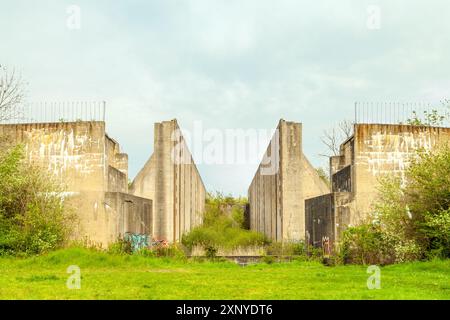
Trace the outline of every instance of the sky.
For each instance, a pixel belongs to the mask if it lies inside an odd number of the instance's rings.
[[[74,1],[11,1],[3,1],[0,10],[0,64],[16,68],[27,82],[26,97],[27,101],[106,101],[106,118],[108,134],[118,141],[129,157],[129,173],[131,180],[153,152],[153,123],[177,118],[181,128],[188,135],[199,122],[205,130],[274,130],[280,118],[303,123],[303,152],[315,166],[326,166],[328,160],[321,155],[327,150],[321,142],[323,131],[333,127],[340,121],[354,118],[354,102],[360,101],[403,102],[425,102],[435,104],[450,96],[450,18],[450,2],[446,0],[415,1],[409,0],[339,0],[302,1],[298,0],[186,0],[108,1],[104,0]],[[245,195],[258,165],[254,160],[247,163],[210,163],[202,161],[202,153],[193,153],[207,190],[236,195]],[[270,135],[257,141],[263,146],[267,145]],[[264,151],[261,147],[255,158],[261,158]]]

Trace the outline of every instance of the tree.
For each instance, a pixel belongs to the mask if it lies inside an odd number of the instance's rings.
[[[390,175],[380,178],[379,195],[374,207],[374,211],[367,222],[358,226],[349,228],[344,233],[342,247],[345,258],[357,263],[385,263],[400,262],[437,257],[450,258],[450,146],[445,146],[433,151],[419,151],[406,171],[403,179],[397,175]]]
[[[24,148],[20,145],[10,146],[2,144],[0,150],[0,255],[36,254],[48,251],[63,246],[68,238],[76,218],[64,203],[64,189],[46,172],[39,167],[25,161]]]
[[[10,72],[6,66],[0,65],[0,121],[9,120],[14,117],[14,107],[22,103],[25,94],[24,90],[25,84],[20,74],[18,74],[14,68]]]
[[[412,117],[407,119],[406,123],[410,125],[421,126],[441,126],[445,124],[445,121],[450,119],[450,115],[449,112],[442,114],[437,109],[433,109],[430,111],[426,111],[428,110],[423,111],[423,118],[419,117],[416,111],[412,111]],[[450,100],[445,99],[440,103],[446,108],[450,110]]]
[[[353,128],[354,122],[347,120],[339,122],[337,126],[329,130],[325,130],[321,139],[323,143],[327,148],[327,154],[323,154],[321,155],[326,157],[339,155],[340,151],[340,144],[352,136],[353,132]]]

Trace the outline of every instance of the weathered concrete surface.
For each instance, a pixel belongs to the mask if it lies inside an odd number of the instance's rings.
[[[306,199],[305,204],[306,236],[307,242],[316,246],[321,246],[323,237],[328,237],[332,242],[339,241],[339,237],[345,228],[350,222],[350,206],[352,199],[352,194],[348,192],[333,192],[317,197]]]
[[[188,232],[194,227],[202,223],[206,194],[206,190],[176,120],[155,123],[154,134],[154,152],[132,183],[130,190],[134,195],[152,199],[154,216],[153,223],[153,234],[156,239],[162,239],[172,242],[180,240],[183,233]]]
[[[113,229],[111,231],[116,239],[123,236],[127,232],[138,234],[144,234],[151,235],[153,234],[152,225],[152,201],[148,199],[139,197],[125,193],[119,192],[107,192],[105,195],[105,206],[107,215],[113,218],[113,222],[111,225]]]
[[[355,124],[354,129],[354,135],[343,143],[340,148],[340,156],[330,157],[330,174],[332,182],[332,192],[341,194],[338,198],[337,194],[328,196],[334,201],[328,201],[326,205],[321,199],[307,199],[306,206],[307,220],[311,222],[307,230],[309,234],[322,234],[329,237],[335,241],[339,241],[341,232],[349,225],[356,225],[364,221],[373,208],[373,203],[376,198],[379,177],[388,174],[398,174],[403,180],[405,171],[418,149],[431,150],[436,147],[450,142],[450,128],[403,125],[371,124]],[[321,224],[336,224],[333,226],[325,227],[317,225],[319,220]],[[335,230],[334,234],[322,232],[324,230]],[[324,216],[329,216],[330,211],[332,218],[323,220]]]
[[[276,131],[270,142],[262,162],[259,167],[248,190],[249,206],[249,217],[250,229],[261,232],[271,239],[277,241],[295,241],[305,239],[305,214],[304,199],[324,194],[329,192],[329,188],[322,180],[302,152],[302,128],[300,123],[290,122],[281,119]]]
[[[151,204],[151,200],[135,198],[125,195],[128,191],[127,173],[128,169],[127,155],[120,152],[120,148],[118,143],[105,134],[105,122],[61,122],[53,123],[15,124],[0,125],[0,135],[14,143],[20,143],[24,145],[27,159],[31,162],[44,168],[57,177],[60,182],[64,184],[69,195],[68,200],[70,205],[75,209],[79,222],[73,236],[77,239],[83,239],[89,242],[104,246],[116,240],[118,235],[122,235],[126,232],[134,232],[135,229],[121,229],[119,222],[129,217],[145,224],[152,214],[150,205],[143,214],[144,204]],[[128,206],[129,202],[137,204],[139,210],[133,213],[129,210],[124,212],[124,206]],[[115,201],[111,200],[115,191]],[[125,226],[133,224],[121,224]]]

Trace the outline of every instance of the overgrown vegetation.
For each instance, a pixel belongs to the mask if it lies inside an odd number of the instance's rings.
[[[63,189],[43,170],[25,161],[23,147],[20,145],[12,146],[2,142],[0,154],[0,255],[10,255],[37,254],[61,247],[67,239],[73,222],[73,217],[64,205],[63,198]]]
[[[421,126],[440,126],[444,125],[446,121],[450,120],[450,113],[448,112],[444,113],[440,112],[436,109],[431,109],[433,110],[427,111],[428,110],[423,111],[423,115],[421,116],[415,111],[412,112],[412,117],[408,119],[406,123],[410,125]],[[443,107],[450,110],[450,100],[445,99],[441,102]]]
[[[347,229],[344,234],[341,251],[344,261],[358,263],[387,263],[411,261],[419,259],[444,258],[450,258],[450,146],[445,146],[432,152],[420,151],[412,161],[403,178],[398,176],[388,176],[380,179],[379,198],[375,206],[375,212],[367,223],[359,226]]]
[[[329,174],[328,175],[324,168],[320,167],[319,167],[315,169],[319,177],[327,186],[331,187],[331,183],[330,179]]]
[[[218,248],[232,248],[250,246],[263,245],[269,243],[264,235],[243,228],[245,221],[244,216],[245,206],[248,201],[244,198],[234,198],[230,196],[224,196],[219,193],[214,194],[208,194],[206,201],[203,225],[195,228],[190,232],[182,237],[182,243],[190,249],[196,246],[200,246],[204,248],[209,252],[217,251]]]

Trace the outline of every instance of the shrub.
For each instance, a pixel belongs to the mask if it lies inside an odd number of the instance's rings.
[[[111,254],[116,254],[120,255],[125,254],[131,254],[133,251],[131,242],[123,239],[119,238],[116,242],[112,243],[108,246],[107,252]]]
[[[268,241],[265,236],[257,232],[246,230],[236,227],[234,227],[226,223],[220,223],[219,220],[215,226],[203,226],[197,227],[187,234],[183,235],[182,239],[182,243],[191,249],[195,246],[199,246],[206,247],[211,246],[227,248],[232,248],[263,245],[269,242]]]
[[[277,242],[272,243],[266,247],[266,251],[267,255],[288,256],[292,256],[305,255],[307,254],[305,244],[302,240],[298,242],[287,242],[283,243]]]
[[[383,264],[391,262],[391,256],[393,248],[386,239],[384,234],[378,226],[373,224],[363,224],[355,227],[351,227],[343,232],[340,250],[341,260],[345,263],[368,264]]]
[[[414,257],[422,258],[439,257],[450,257],[449,241],[450,219],[449,213],[450,207],[450,146],[445,146],[432,152],[420,151],[405,173],[405,178],[402,182],[399,177],[388,177],[381,180],[380,197],[376,207],[378,218],[385,233],[396,242],[396,260],[401,261],[410,259]]]
[[[356,227],[350,228],[344,232],[340,250],[341,257],[345,262],[360,263],[386,263],[403,262],[437,257],[444,258],[450,258],[450,146],[444,146],[432,152],[419,151],[409,167],[405,172],[403,179],[398,176],[388,176],[380,178],[379,198],[374,207],[375,211],[370,218],[371,221]]]
[[[440,257],[450,257],[450,209],[440,211],[438,214],[432,214],[428,212],[424,215],[424,220],[419,226],[421,232],[426,235],[429,241],[428,244],[427,258]]]
[[[200,246],[204,248],[210,247],[221,248],[232,248],[263,245],[268,243],[267,237],[260,233],[243,229],[244,214],[243,209],[246,200],[240,198],[236,199],[229,196],[224,198],[219,192],[216,196],[208,195],[205,208],[203,225],[195,228],[182,237],[182,243],[190,249],[196,246]]]
[[[186,257],[185,253],[179,244],[172,244],[168,245],[158,245],[149,249],[153,252],[156,257],[170,257],[174,258],[183,259]]]
[[[276,259],[275,261],[275,257],[271,256],[263,256],[262,258],[262,262],[266,263],[267,264],[271,264],[275,263]]]
[[[206,247],[205,248],[205,255],[208,259],[212,259],[216,258],[217,253],[218,249],[213,246],[208,246]]]
[[[41,168],[28,163],[24,159],[23,146],[3,146],[0,155],[0,254],[36,254],[55,249],[64,245],[68,238],[75,218],[64,204],[63,189],[54,179]]]

